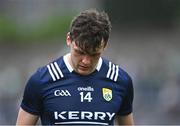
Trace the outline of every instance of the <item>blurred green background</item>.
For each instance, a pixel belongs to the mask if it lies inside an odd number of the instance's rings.
[[[25,85],[28,79],[38,67],[42,66],[62,55],[66,54],[69,50],[66,45],[65,41],[67,32],[69,31],[69,25],[74,16],[78,14],[80,11],[95,7],[98,10],[105,10],[109,15],[112,22],[112,31],[109,42],[109,46],[103,55],[118,64],[130,74],[133,79],[135,92],[134,105],[134,113],[135,123],[138,125],[142,124],[145,125],[159,125],[170,124],[176,125],[180,124],[180,53],[180,0],[99,0],[41,0],[1,0],[0,3],[0,125],[15,125],[17,114],[22,98]]]

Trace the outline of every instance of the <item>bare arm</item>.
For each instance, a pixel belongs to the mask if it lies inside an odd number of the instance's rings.
[[[115,119],[115,120],[118,126],[119,125],[134,125],[133,115],[131,112],[131,114],[124,116],[117,116]]]
[[[16,125],[35,125],[37,123],[39,116],[34,115],[29,113],[25,111],[21,108],[20,108],[17,119]]]

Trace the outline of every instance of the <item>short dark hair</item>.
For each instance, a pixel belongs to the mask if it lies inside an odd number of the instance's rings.
[[[79,47],[85,51],[91,49],[89,50],[94,50],[99,47],[101,46],[102,39],[104,41],[104,45],[106,45],[108,41],[110,32],[111,30],[111,23],[107,14],[103,11],[104,12],[99,12],[95,9],[90,9],[82,12],[72,20],[70,27],[70,36],[72,41],[76,41],[75,42]]]

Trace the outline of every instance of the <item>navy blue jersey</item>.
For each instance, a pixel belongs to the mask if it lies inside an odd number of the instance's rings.
[[[75,125],[73,124],[84,125],[112,125],[114,119],[116,115],[126,115],[132,113],[133,90],[132,81],[128,74],[119,67],[106,59],[100,58],[97,67],[95,71],[89,75],[85,76],[80,75],[74,71],[70,65],[67,61],[67,55],[52,62],[45,66],[40,68],[32,75],[27,84],[25,88],[23,99],[21,105],[22,109],[32,114],[41,116],[40,117],[43,125],[64,125],[68,124]]]

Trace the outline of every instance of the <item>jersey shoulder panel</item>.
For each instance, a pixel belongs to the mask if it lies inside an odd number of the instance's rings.
[[[132,112],[133,107],[132,106],[134,94],[132,80],[130,76],[129,76],[127,72],[120,67],[118,66],[120,65],[115,64],[110,61],[106,60],[104,60],[104,65],[106,69],[105,74],[106,72],[106,79],[107,79],[112,82],[112,86],[113,84],[114,86],[121,94],[123,98],[121,107],[118,113],[120,115],[126,115]]]
[[[105,73],[106,78],[116,83],[126,83],[132,80],[131,79],[131,78],[128,73],[124,70],[118,65],[106,59],[103,59],[104,63],[103,64],[103,73]]]
[[[44,83],[49,83],[57,81],[63,78],[64,78],[64,72],[63,72],[65,65],[64,67],[63,58],[61,57],[57,59],[38,69],[39,74],[41,82]]]
[[[41,93],[42,87],[41,83],[39,70],[37,70],[29,79],[27,82],[26,86],[25,87],[24,93],[21,105],[21,108],[28,112],[32,114],[39,115],[40,115],[41,106],[40,108],[41,100],[41,95],[42,95]]]

